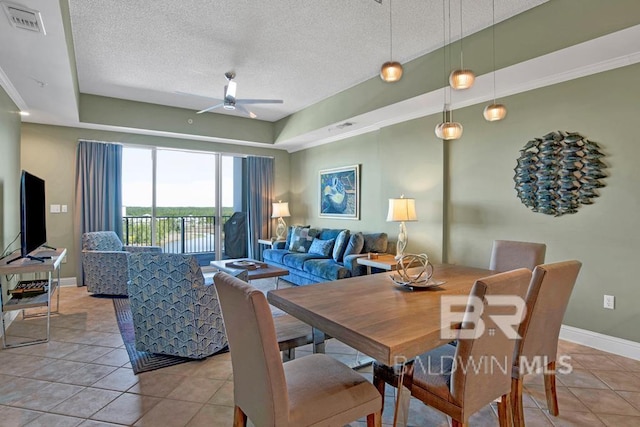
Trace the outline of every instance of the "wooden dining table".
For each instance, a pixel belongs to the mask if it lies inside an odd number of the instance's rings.
[[[271,304],[294,316],[322,332],[387,365],[393,365],[403,358],[409,360],[427,351],[451,341],[450,337],[442,336],[443,325],[451,328],[451,324],[441,325],[441,313],[441,297],[447,295],[468,295],[476,279],[495,274],[492,270],[454,265],[443,264],[434,266],[433,280],[444,282],[439,286],[414,290],[397,284],[390,278],[398,272],[381,273],[304,286],[269,291],[267,297]]]

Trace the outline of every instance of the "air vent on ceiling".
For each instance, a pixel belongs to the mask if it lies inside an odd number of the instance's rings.
[[[337,125],[336,124],[336,128],[340,129],[344,129],[344,128],[352,126],[355,123],[349,122],[344,122],[344,123]]]
[[[31,9],[21,5],[6,2],[2,2],[2,6],[6,13],[8,18],[13,26],[16,28],[46,34],[42,21],[41,15],[39,11]]]

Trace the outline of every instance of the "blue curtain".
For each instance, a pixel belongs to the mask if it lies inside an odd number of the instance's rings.
[[[122,239],[122,154],[123,150],[121,145],[90,141],[80,140],[77,147],[76,165],[75,212],[74,223],[75,229],[76,252],[78,261],[77,274],[77,286],[83,285],[82,256],[81,238],[83,233],[94,231],[114,231]]]
[[[248,229],[248,258],[261,259],[260,246],[257,240],[263,237],[268,238],[271,234],[271,226],[272,220],[270,216],[274,190],[274,160],[271,158],[249,156],[247,159],[247,176],[248,184],[247,199],[248,213],[247,217]]]

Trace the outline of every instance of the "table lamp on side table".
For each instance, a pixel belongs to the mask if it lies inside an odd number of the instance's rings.
[[[387,222],[400,222],[398,239],[396,247],[396,259],[400,259],[404,255],[404,251],[408,241],[408,236],[405,224],[405,221],[416,221],[417,217],[415,207],[415,199],[411,198],[405,198],[403,194],[401,198],[389,199]]]
[[[283,202],[280,200],[276,203],[272,203],[272,218],[278,218],[278,224],[276,230],[276,234],[277,240],[284,240],[287,231],[286,224],[283,217],[290,217],[288,202]]]

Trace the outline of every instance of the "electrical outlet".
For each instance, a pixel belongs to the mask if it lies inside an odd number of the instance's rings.
[[[614,309],[615,307],[615,296],[609,295],[604,295],[604,303],[603,307],[606,309]]]

